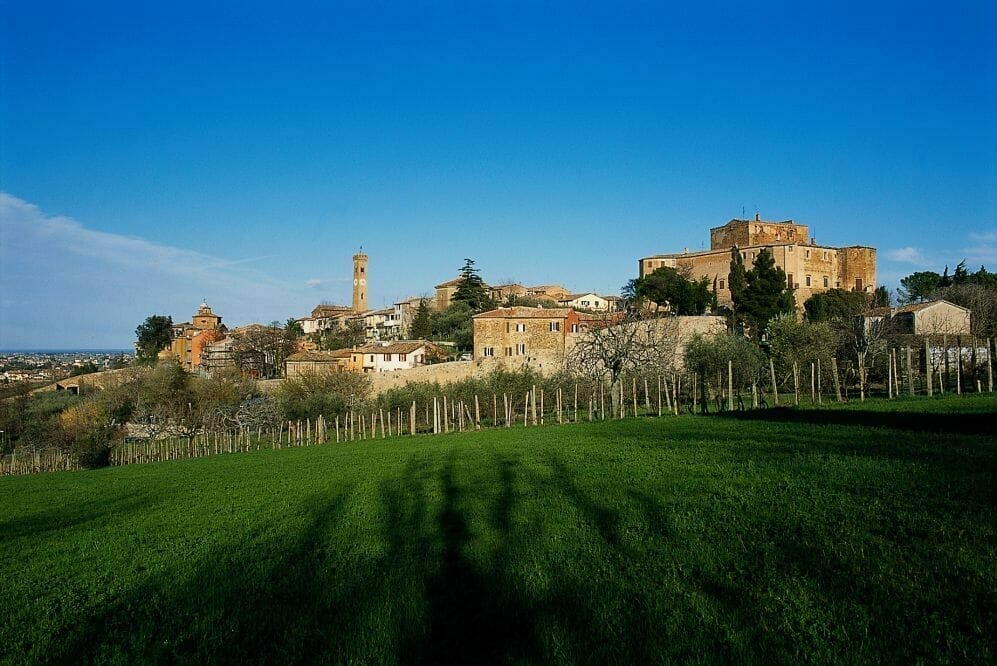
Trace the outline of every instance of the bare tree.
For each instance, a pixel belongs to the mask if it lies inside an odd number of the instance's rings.
[[[885,353],[887,348],[886,338],[892,331],[892,321],[890,316],[860,316],[853,319],[850,326],[844,326],[840,331],[842,338],[842,348],[849,349],[854,354],[857,361],[857,376],[861,399],[864,401],[868,385],[868,368],[874,364],[876,358]]]
[[[232,334],[234,340],[232,349],[236,364],[244,372],[265,379],[279,377],[283,368],[284,360],[293,352],[294,342],[288,335],[287,330],[275,321],[268,326],[252,325]]]
[[[656,317],[635,310],[621,315],[607,314],[591,320],[590,330],[578,334],[567,354],[567,367],[573,371],[609,382],[612,389],[616,387],[623,375],[654,372],[665,372],[674,366],[680,342],[678,320],[672,316]]]

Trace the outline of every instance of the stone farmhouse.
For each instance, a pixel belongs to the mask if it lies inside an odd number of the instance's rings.
[[[897,334],[935,337],[948,336],[971,336],[971,311],[964,307],[942,300],[934,300],[892,308],[877,308],[867,311],[864,315],[866,332],[875,322],[887,321],[890,333]]]
[[[671,267],[687,272],[692,279],[706,277],[717,285],[718,302],[723,305],[731,305],[731,295],[728,278],[731,249],[735,247],[741,252],[746,268],[750,268],[755,257],[763,250],[771,251],[776,265],[786,271],[788,286],[796,290],[796,307],[802,311],[803,304],[811,295],[835,288],[871,293],[876,288],[876,249],[865,246],[832,247],[818,244],[810,237],[808,227],[790,220],[782,221],[764,221],[757,213],[754,220],[731,219],[726,225],[710,229],[710,250],[648,256],[639,260],[638,275],[643,277],[662,267]]]
[[[285,375],[289,380],[311,374],[323,374],[349,371],[351,349],[332,351],[303,351],[288,356],[285,362]]]
[[[563,364],[569,331],[576,333],[589,325],[589,321],[583,321],[578,312],[570,308],[542,308],[516,306],[499,308],[473,316],[474,360],[499,358],[516,365],[528,365],[540,368],[555,368]]]

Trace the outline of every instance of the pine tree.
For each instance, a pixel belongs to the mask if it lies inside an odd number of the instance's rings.
[[[735,311],[738,302],[740,302],[747,284],[747,277],[742,255],[738,247],[736,245],[731,248],[731,256],[728,280],[728,286],[731,292],[731,297],[735,304]]]
[[[795,309],[795,301],[792,290],[788,288],[786,274],[781,268],[777,267],[769,250],[762,250],[755,258],[752,269],[746,272],[746,281],[737,314],[750,329],[752,335],[757,338],[763,333],[769,320],[782,313],[792,313]]]
[[[465,303],[476,313],[489,309],[493,304],[488,291],[476,268],[473,260],[466,258],[464,266],[460,269],[460,282],[452,298],[452,303]]]
[[[412,322],[409,333],[409,337],[415,339],[428,339],[432,334],[432,314],[430,310],[428,300],[422,297]]]

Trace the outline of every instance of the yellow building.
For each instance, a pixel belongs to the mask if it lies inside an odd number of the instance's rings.
[[[810,296],[834,288],[870,293],[876,288],[876,249],[865,246],[832,247],[818,244],[809,235],[809,227],[792,221],[764,221],[757,214],[754,220],[733,219],[724,225],[710,230],[711,248],[704,251],[654,255],[639,259],[638,274],[643,277],[662,267],[670,267],[685,271],[693,279],[707,278],[716,283],[718,300],[721,305],[730,305],[729,270],[731,249],[735,247],[741,252],[746,269],[750,269],[755,258],[764,250],[771,252],[776,265],[786,272],[788,286],[796,290],[796,305],[799,310]]]
[[[202,303],[190,322],[185,322],[173,325],[173,339],[171,345],[158,354],[161,359],[176,358],[187,371],[196,370],[201,364],[203,351],[207,345],[222,340],[225,336],[225,328],[222,324],[222,317],[213,313],[211,309],[206,303]]]

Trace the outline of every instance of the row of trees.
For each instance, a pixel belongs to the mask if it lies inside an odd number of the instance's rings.
[[[969,273],[964,260],[957,265],[951,277],[947,265],[941,274],[933,271],[921,271],[915,272],[901,279],[898,294],[898,301],[902,304],[916,303],[931,300],[942,299],[972,310],[973,333],[982,337],[992,337],[997,335],[997,273],[990,272],[983,266],[973,273]]]

